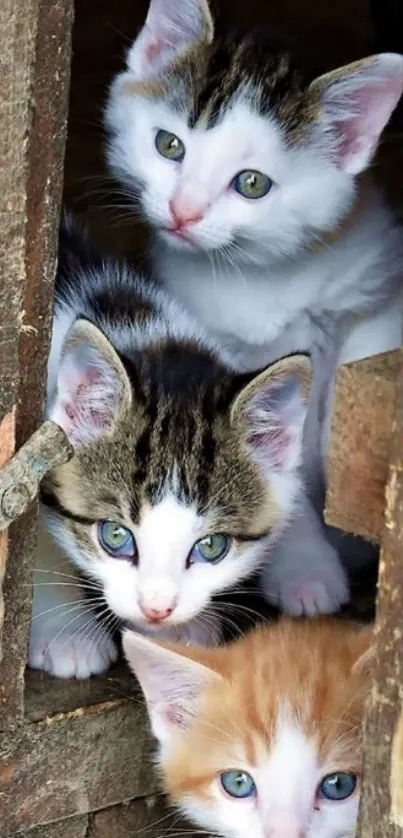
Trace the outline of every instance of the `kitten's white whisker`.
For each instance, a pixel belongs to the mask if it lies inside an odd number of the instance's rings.
[[[73,603],[69,602],[60,603],[47,610],[40,613],[36,614],[32,617],[32,623],[36,620],[45,616],[64,609],[76,610],[77,608],[81,608],[83,604],[88,605],[88,599],[83,599]]]
[[[50,650],[53,645],[66,630],[79,619],[85,614],[90,612],[92,609],[89,608],[85,609],[81,607],[76,615],[67,623],[62,626],[58,632],[52,639],[48,645],[47,649]],[[64,645],[76,636],[77,632],[75,632],[67,637]],[[96,621],[96,616],[93,611],[91,619],[87,622]],[[79,627],[78,631],[82,630],[89,624],[85,622],[85,625]]]

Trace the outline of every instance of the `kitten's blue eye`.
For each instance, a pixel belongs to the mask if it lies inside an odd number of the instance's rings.
[[[207,562],[211,563],[218,562],[224,558],[228,551],[230,546],[230,540],[228,536],[221,534],[213,534],[205,537],[196,542],[188,558],[188,564],[192,564],[198,562]]]
[[[239,770],[229,770],[224,772],[220,776],[221,784],[224,790],[232,797],[240,799],[251,797],[256,795],[257,791],[255,783],[251,775],[246,772]]]
[[[231,183],[232,188],[245,198],[252,199],[259,199],[268,194],[273,184],[270,178],[266,175],[256,170],[243,170],[235,176]]]
[[[133,558],[137,556],[137,550],[135,540],[133,534],[125,527],[115,522],[107,521],[101,521],[98,526],[98,535],[99,541],[104,550],[114,557],[118,557]]]
[[[165,130],[161,129],[156,133],[155,144],[158,152],[164,157],[177,162],[181,162],[185,155],[185,144],[174,134]]]
[[[339,772],[325,777],[318,788],[318,797],[332,801],[342,801],[352,796],[356,790],[357,784],[357,775],[346,772]]]

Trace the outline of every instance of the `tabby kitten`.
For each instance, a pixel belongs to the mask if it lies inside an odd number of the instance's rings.
[[[403,232],[379,192],[360,176],[370,164],[382,132],[403,91],[403,57],[396,54],[377,55],[318,77],[282,43],[264,32],[216,34],[207,0],[151,0],[146,22],[128,52],[125,69],[112,83],[105,118],[110,137],[107,156],[110,168],[138,200],[154,234],[153,258],[155,271],[167,288],[213,333],[229,346],[241,365],[254,368],[295,351],[310,351],[316,361],[312,406],[306,428],[304,468],[319,510],[323,465],[320,437],[326,452],[327,420],[335,366],[340,363],[401,345],[401,306],[396,304],[396,291],[403,269]],[[327,542],[310,497],[305,498],[304,511],[278,546],[276,562],[265,567],[264,588],[267,598],[292,613],[336,610],[348,597],[346,578],[334,548]]]
[[[355,834],[360,792],[361,756],[361,726],[365,696],[369,686],[370,630],[351,623],[322,618],[314,621],[292,622],[284,619],[277,624],[260,628],[230,645],[216,650],[200,650],[171,645],[165,647],[127,632],[124,637],[124,647],[129,662],[140,682],[147,702],[153,731],[161,746],[157,758],[165,789],[175,804],[200,827],[225,838],[346,838]]]
[[[215,643],[220,636],[220,625],[209,611],[213,595],[230,587],[269,559],[274,542],[297,510],[301,483],[298,470],[310,375],[310,360],[303,354],[284,359],[255,375],[234,373],[213,343],[178,305],[130,270],[92,254],[87,244],[68,223],[62,230],[53,337],[50,355],[47,416],[64,428],[76,451],[70,463],[54,469],[43,485],[43,529],[39,542],[29,658],[30,665],[63,676],[83,677],[104,670],[117,653],[108,628],[109,614],[142,630],[201,643]],[[85,584],[95,589],[95,605],[108,614],[103,628],[81,590]],[[56,576],[66,555],[88,581],[74,582],[66,570]],[[51,545],[49,533],[56,539],[63,556]]]

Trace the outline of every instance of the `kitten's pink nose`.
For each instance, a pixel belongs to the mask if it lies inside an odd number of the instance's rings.
[[[202,219],[209,202],[208,195],[203,185],[196,182],[188,182],[182,184],[174,195],[169,205],[172,218],[178,230],[189,225],[193,224]]]
[[[176,228],[180,229],[201,220],[203,217],[203,209],[196,204],[177,198],[178,199],[171,200],[169,205],[172,218],[175,224]]]
[[[175,608],[174,602],[171,606],[167,606],[163,608],[150,607],[140,601],[139,601],[140,608],[147,620],[151,623],[159,623],[163,621],[169,617],[173,612]]]

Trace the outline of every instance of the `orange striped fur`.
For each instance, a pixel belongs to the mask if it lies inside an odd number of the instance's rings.
[[[229,804],[220,791],[217,779],[222,771],[238,767],[260,776],[264,785],[266,768],[283,730],[291,729],[301,740],[301,760],[304,746],[314,755],[316,769],[312,778],[312,801],[305,807],[297,801],[299,780],[295,780],[296,789],[290,791],[289,807],[286,799],[273,827],[270,820],[273,805],[261,817],[250,838],[336,838],[353,835],[358,809],[359,785],[352,801],[323,806],[321,801],[315,801],[315,788],[319,778],[338,771],[347,771],[359,775],[361,768],[361,724],[370,675],[368,663],[373,629],[333,618],[308,621],[283,619],[278,623],[261,627],[226,647],[205,649],[164,645],[155,655],[155,644],[140,639],[142,663],[138,665],[137,641],[130,632],[124,643],[128,660],[139,677],[148,700],[151,718],[158,710],[160,723],[154,729],[161,741],[160,764],[165,789],[176,803],[202,825],[224,836],[248,838],[249,832],[242,829],[238,816],[236,825],[222,821]],[[184,701],[190,716],[181,717],[180,724],[172,711]],[[243,813],[245,801],[236,801],[234,805]],[[298,763],[300,747],[298,737],[295,758]],[[154,679],[150,686],[147,659]],[[158,654],[164,663],[158,673]],[[181,672],[181,662],[186,664],[186,676]],[[300,777],[308,782],[302,765]],[[158,678],[161,678],[161,695],[158,694]],[[284,769],[273,766],[278,775]],[[194,693],[188,695],[192,681]],[[295,759],[291,749],[290,764]],[[153,646],[151,657],[146,652]]]

